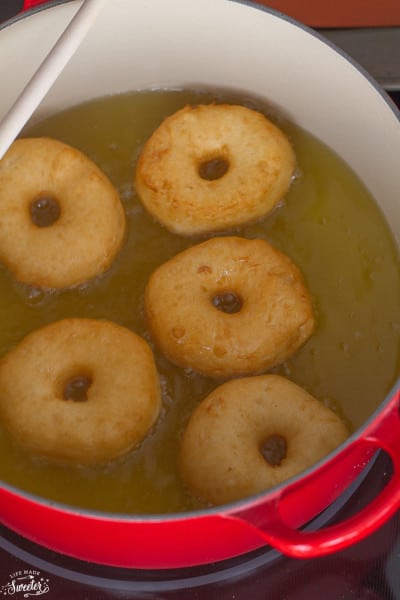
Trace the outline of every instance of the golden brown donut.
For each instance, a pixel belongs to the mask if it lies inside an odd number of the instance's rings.
[[[278,375],[262,375],[227,382],[212,391],[193,413],[184,432],[179,455],[179,467],[182,478],[194,495],[214,504],[229,503],[262,492],[294,476],[315,464],[342,443],[349,434],[346,426],[335,413],[294,383]]]
[[[142,202],[151,215],[171,231],[183,235],[188,235],[223,231],[255,220],[269,213],[285,195],[289,187],[295,167],[294,151],[284,133],[261,113],[243,106],[222,104],[187,106],[166,118],[148,140],[139,158],[136,170],[136,190]]]
[[[20,446],[34,454],[62,461],[89,465],[108,461],[128,452],[141,441],[157,419],[160,408],[160,391],[158,377],[151,350],[147,343],[132,331],[108,321],[89,319],[65,319],[36,330],[29,334],[0,361],[0,417],[4,425]]]
[[[117,191],[102,171],[87,157],[79,151],[57,140],[46,138],[26,138],[16,140],[0,162],[0,258],[20,282],[40,287],[53,288],[64,288],[77,285],[105,271],[110,265],[122,245],[125,231],[125,214]]]
[[[240,375],[260,373],[282,362],[306,341],[314,329],[314,316],[310,297],[299,270],[288,257],[262,239],[250,240],[238,237],[217,237],[187,249],[160,266],[150,277],[145,292],[145,308],[150,332],[158,348],[175,364],[217,379]]]

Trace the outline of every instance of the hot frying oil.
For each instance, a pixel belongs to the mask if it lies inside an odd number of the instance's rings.
[[[297,155],[298,169],[287,197],[273,213],[257,223],[233,232],[238,235],[264,238],[288,254],[302,270],[313,298],[318,325],[315,334],[298,352],[275,371],[289,377],[339,413],[354,430],[379,406],[399,372],[400,278],[397,250],[385,220],[364,186],[340,158],[317,140],[258,102],[243,102],[265,111],[289,136]],[[237,96],[187,91],[148,91],[104,98],[67,110],[31,127],[24,135],[53,137],[80,148],[103,169],[118,189],[127,214],[128,234],[124,247],[108,272],[78,289],[52,294],[18,284],[5,268],[0,267],[0,356],[16,344],[31,330],[64,317],[82,317],[110,319],[137,332],[150,342],[143,311],[144,288],[152,269],[200,239],[186,239],[169,233],[147,215],[135,193],[133,181],[136,160],[145,141],[164,117],[188,103],[196,104],[213,100],[237,101]],[[0,476],[4,481],[33,493],[59,501],[88,508],[127,513],[161,513],[190,509],[198,505],[186,494],[176,471],[176,459],[181,431],[194,406],[217,385],[208,379],[174,367],[156,352],[163,394],[162,413],[156,425],[140,446],[128,455],[107,465],[94,468],[57,465],[43,459],[28,456],[14,445],[0,429]]]

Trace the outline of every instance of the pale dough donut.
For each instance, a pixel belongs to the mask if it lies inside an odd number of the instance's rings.
[[[294,383],[282,377],[274,375],[263,375],[228,381],[215,389],[194,411],[184,432],[179,455],[179,467],[182,478],[193,494],[213,504],[221,504],[245,498],[277,485],[312,466],[340,445],[350,435],[347,427],[335,413]]]
[[[142,440],[157,419],[160,408],[160,390],[158,376],[150,347],[143,339],[131,331],[112,322],[88,319],[65,319],[51,324],[30,333],[0,361],[0,417],[5,427],[21,446],[35,455],[63,461],[89,465],[108,461],[128,452]]]
[[[50,288],[64,288],[80,284],[107,270],[122,245],[125,232],[125,214],[117,191],[102,171],[87,157],[76,149],[56,140],[47,138],[27,138],[16,140],[0,162],[0,258],[20,282],[35,286]]]
[[[288,257],[262,239],[252,240],[236,237],[217,237],[187,249],[162,265],[151,275],[145,291],[145,308],[150,331],[157,346],[173,363],[217,379],[240,375],[260,373],[277,365],[298,349],[310,337],[315,325],[311,300],[300,271]]]
[[[282,131],[261,113],[239,105],[213,104],[193,107],[187,106],[165,119],[148,140],[139,158],[136,171],[136,190],[142,202],[152,216],[171,231],[183,235],[217,232],[233,228],[257,219],[269,213],[285,195],[289,188],[295,167],[295,155],[290,143]]]

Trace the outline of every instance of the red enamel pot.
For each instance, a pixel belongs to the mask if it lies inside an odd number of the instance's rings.
[[[221,0],[114,0],[107,4],[83,43],[37,111],[40,116],[94,97],[137,89],[194,85],[218,86],[266,97],[294,117],[299,125],[321,139],[340,155],[363,181],[377,200],[397,243],[400,229],[400,170],[397,165],[400,154],[400,122],[398,112],[376,83],[354,63],[312,31],[289,18],[261,6],[243,1]],[[397,383],[352,436],[334,452],[310,469],[282,485],[240,502],[215,508],[171,515],[121,515],[82,510],[36,497],[4,483],[0,488],[0,517],[3,524],[29,539],[61,553],[96,563],[134,568],[176,568],[219,561],[268,545],[292,557],[307,558],[320,556],[343,549],[367,536],[389,519],[400,507],[400,428],[399,415],[400,383]],[[3,82],[0,100],[0,118],[6,112],[31,74],[80,6],[80,1],[50,3],[43,8],[36,8],[5,24],[0,31],[0,77]],[[304,526],[344,493],[379,450],[388,453],[393,465],[393,474],[389,483],[370,504],[348,520],[317,531],[303,530]],[[32,7],[39,2],[29,0],[25,7]]]

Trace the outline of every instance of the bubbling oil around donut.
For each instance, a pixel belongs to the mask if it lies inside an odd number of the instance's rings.
[[[232,291],[224,291],[213,296],[211,300],[213,306],[222,312],[229,314],[233,314],[238,312],[242,309],[243,302],[240,296],[236,292]]]
[[[61,318],[72,317],[111,319],[135,331],[151,342],[144,319],[143,294],[150,273],[163,262],[200,239],[182,239],[166,231],[147,215],[135,193],[132,182],[136,160],[145,141],[164,118],[185,105],[215,101],[238,102],[263,111],[286,132],[294,147],[298,161],[296,176],[287,196],[275,211],[265,219],[234,232],[245,237],[265,239],[289,255],[303,271],[314,300],[318,324],[315,334],[299,352],[274,371],[290,378],[346,418],[355,427],[359,427],[379,405],[399,371],[400,297],[400,277],[397,249],[385,220],[365,187],[343,162],[323,144],[285,119],[283,114],[259,100],[225,92],[188,90],[135,93],[103,98],[68,110],[33,126],[26,134],[50,136],[80,148],[103,169],[119,190],[127,214],[128,230],[125,244],[111,269],[101,277],[77,289],[55,294],[18,285],[4,267],[0,267],[0,356],[31,330]],[[188,370],[183,371],[173,366],[162,356],[156,354],[163,396],[162,414],[153,432],[130,454],[112,463],[97,468],[69,467],[26,456],[0,431],[0,478],[15,486],[54,500],[91,509],[129,513],[167,513],[200,507],[197,499],[188,496],[177,476],[175,461],[182,430],[195,406],[215,387],[215,383]],[[86,375],[82,367],[70,376]]]
[[[60,205],[56,198],[49,195],[43,195],[41,194],[30,203],[30,215],[32,223],[38,227],[42,228],[51,226],[58,220],[61,214],[61,210]]]
[[[65,382],[63,390],[63,396],[64,400],[71,400],[75,402],[84,402],[88,400],[88,391],[91,386],[93,382],[91,378],[87,376],[83,375],[77,375],[70,378]]]
[[[278,467],[286,457],[287,453],[287,441],[285,437],[279,434],[273,434],[266,439],[261,446],[260,451],[263,457],[269,465]]]
[[[222,178],[228,171],[230,166],[228,161],[223,158],[218,157],[211,159],[207,160],[200,163],[198,170],[200,178],[204,179],[208,181],[213,181]]]

